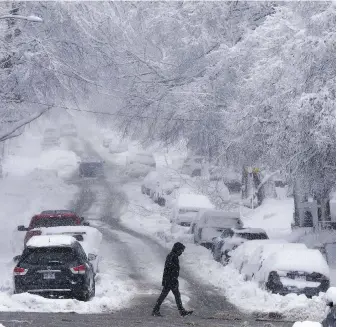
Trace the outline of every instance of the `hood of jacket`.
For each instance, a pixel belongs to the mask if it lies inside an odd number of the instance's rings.
[[[172,252],[178,253],[176,252],[178,252],[185,249],[185,247],[182,243],[178,242],[177,242],[173,245]]]

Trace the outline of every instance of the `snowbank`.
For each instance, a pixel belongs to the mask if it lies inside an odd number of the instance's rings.
[[[308,321],[304,321],[302,322],[295,322],[293,326],[294,327],[320,327],[322,326],[321,323],[317,322]]]
[[[245,227],[254,227],[261,228],[265,229],[267,233],[270,238],[283,238],[291,233],[291,225],[293,221],[293,217],[294,205],[292,198],[287,198],[282,200],[274,199],[266,199],[259,208],[253,209],[244,208],[242,220]]]

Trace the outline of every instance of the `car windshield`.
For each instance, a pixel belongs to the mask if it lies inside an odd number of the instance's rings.
[[[76,260],[76,256],[74,251],[72,248],[60,247],[47,247],[43,248],[28,248],[24,253],[20,263],[23,263],[33,265],[44,265],[57,264],[71,262]]]
[[[73,226],[77,225],[75,217],[44,217],[42,218],[37,218],[32,221],[31,228],[49,227],[66,226]]]
[[[91,162],[89,163],[81,163],[81,167],[85,169],[95,169],[103,167],[101,166],[103,165],[99,162]]]
[[[268,239],[267,235],[264,233],[236,233],[236,236],[239,237],[243,238],[247,240],[261,240]]]
[[[180,209],[179,212],[179,214],[192,213],[197,213],[200,211],[196,209]]]
[[[219,227],[219,228],[228,227],[235,227],[238,223],[238,219],[232,218],[234,219],[229,219],[225,217],[214,216],[207,218],[205,225],[216,228]]]

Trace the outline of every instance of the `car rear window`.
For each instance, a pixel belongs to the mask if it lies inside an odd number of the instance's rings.
[[[75,217],[46,217],[44,218],[36,218],[32,221],[31,228],[51,227],[66,226],[73,226],[78,225]]]
[[[45,247],[47,248],[41,248],[27,249],[24,253],[22,258],[20,262],[23,263],[33,265],[43,265],[62,264],[75,261],[76,257],[75,251],[71,248],[62,247],[56,248],[58,247],[49,247],[51,248]]]
[[[264,233],[237,233],[236,235],[239,237],[243,238],[247,240],[261,240],[268,239],[267,235]]]

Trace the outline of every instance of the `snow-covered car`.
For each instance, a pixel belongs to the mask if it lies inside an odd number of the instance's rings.
[[[266,239],[266,241],[256,248],[254,252],[252,252],[248,260],[244,264],[240,272],[244,275],[247,280],[251,280],[261,267],[263,262],[271,255],[276,252],[283,250],[293,251],[302,250],[306,250],[307,246],[303,243],[289,243],[285,241],[270,240],[269,245]]]
[[[141,185],[141,192],[150,196],[151,192],[151,190],[153,191],[157,187],[157,183],[159,183],[161,178],[159,172],[157,171],[150,171],[145,177]]]
[[[224,265],[228,263],[230,258],[229,252],[235,249],[240,245],[245,242],[249,240],[264,240],[269,238],[266,233],[263,229],[253,228],[230,228],[224,230],[220,236],[213,239],[212,250],[213,256],[216,261],[220,261]]]
[[[93,227],[85,226],[61,226],[59,227],[45,227],[34,229],[33,228],[32,232],[40,232],[40,235],[69,235],[73,237],[81,244],[83,249],[88,257],[90,256],[93,267],[96,274],[99,270],[100,252],[100,248],[102,240],[102,236],[101,232],[97,229]]]
[[[98,159],[92,158],[86,158],[81,161],[79,165],[79,176],[82,177],[100,177],[104,176],[104,169],[103,164],[104,162]]]
[[[109,152],[113,154],[123,153],[124,152],[128,151],[128,144],[125,142],[123,142],[115,143],[111,141],[108,147],[109,147]]]
[[[125,171],[128,176],[132,178],[141,178],[145,177],[148,173],[154,170],[154,168],[148,165],[146,165],[138,163],[131,163],[133,164],[128,164]]]
[[[42,149],[47,149],[60,146],[60,137],[59,133],[56,129],[52,128],[49,128],[44,131],[43,139],[41,145]]]
[[[75,125],[70,123],[71,124],[65,124],[61,126],[60,131],[61,136],[65,137],[68,136],[77,136],[77,129]]]
[[[155,168],[156,167],[156,163],[153,154],[149,152],[138,152],[136,153],[131,153],[128,158],[128,162],[130,165],[133,164],[140,164],[148,166]]]
[[[202,156],[193,156],[186,158],[183,164],[181,171],[182,174],[184,174],[188,175],[192,177],[199,176],[201,176],[202,170],[202,166],[204,159]]]
[[[231,257],[231,262],[233,262],[241,274],[243,274],[246,280],[251,280],[256,272],[259,270],[264,260],[270,256],[271,254],[284,249],[293,250],[293,251],[307,249],[306,245],[302,243],[289,243],[284,240],[258,240],[256,241],[248,241],[239,246],[239,247],[230,253]],[[241,265],[238,264],[241,260]]]
[[[268,239],[262,240],[256,239],[258,240],[253,240],[247,241],[238,246],[238,247],[230,252],[230,262],[241,274],[243,267],[245,267],[250,260],[251,257],[259,247],[264,245],[268,246],[271,244],[278,243],[282,243],[280,242],[286,243],[286,241],[281,241]]]
[[[141,186],[141,190],[143,194],[147,194],[152,198],[154,202],[162,206],[165,206],[167,201],[173,196],[173,191],[177,189],[184,184],[185,178],[174,171],[164,170],[158,171],[152,171],[145,177]]]
[[[112,138],[110,137],[105,137],[102,142],[103,147],[108,148],[109,148],[111,141],[112,143]]]
[[[18,226],[18,231],[27,231],[24,240],[25,246],[30,238],[37,235],[41,235],[41,231],[37,230],[40,228],[47,227],[72,226],[76,226],[80,225],[87,226],[90,224],[84,220],[84,218],[79,216],[75,213],[70,211],[62,212],[55,210],[49,211],[44,211],[44,213],[38,214],[32,217],[28,227],[26,227],[23,225]]]
[[[243,226],[241,221],[239,212],[229,212],[217,210],[201,210],[197,215],[196,219],[191,225],[191,231],[194,235],[194,243],[204,246],[209,249],[212,247],[213,242],[212,240],[216,237],[220,236],[225,229],[230,228],[239,228]]]
[[[329,271],[329,267],[323,256],[319,250],[311,249],[298,249],[294,250],[284,249],[274,253],[269,256],[263,261],[260,269],[254,275],[253,279],[258,282],[261,287],[278,294],[285,295],[291,293],[304,294],[308,297],[316,296],[321,292],[325,292],[330,288]]]
[[[47,235],[45,236],[36,236],[29,240],[25,249],[20,257],[16,266],[13,271],[15,288],[13,292],[17,294],[25,292],[47,296],[70,296],[80,300],[87,301],[95,295],[95,274],[91,260],[93,259],[90,255],[88,258],[80,243],[76,239],[71,236],[65,235]]]
[[[171,222],[173,222],[179,225],[185,226],[189,226],[194,220],[199,211],[203,209],[214,209],[214,205],[210,201],[207,196],[199,194],[179,194],[178,198],[176,199],[173,211],[171,218]]]

